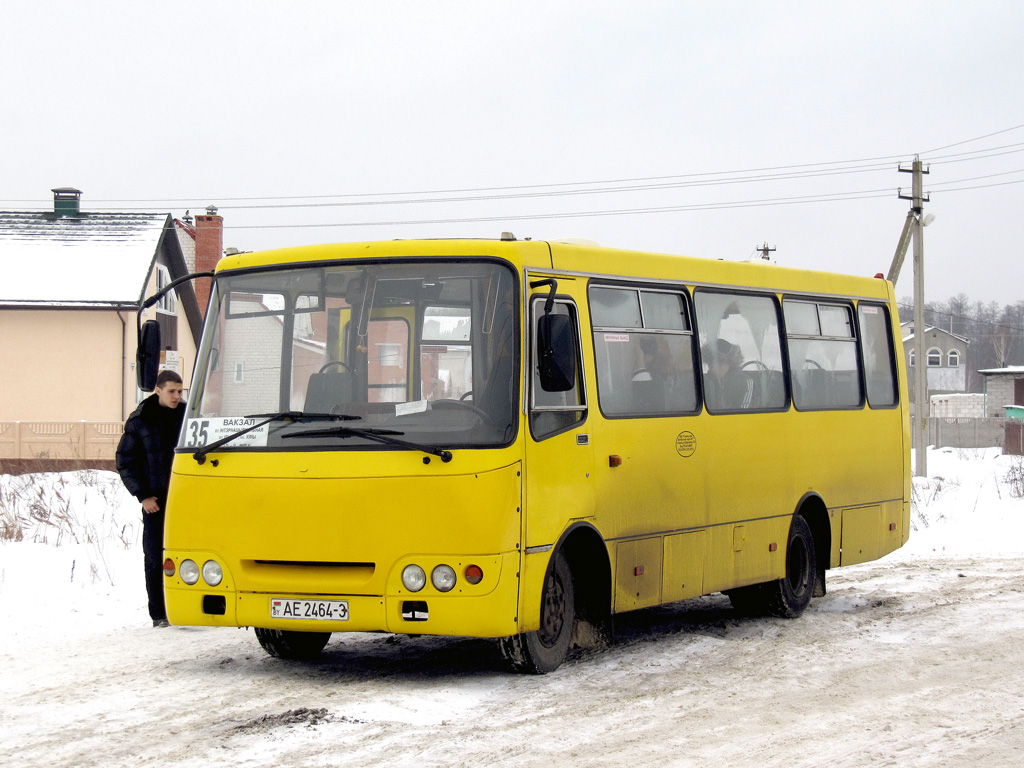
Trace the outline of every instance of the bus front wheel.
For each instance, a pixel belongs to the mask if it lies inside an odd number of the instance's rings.
[[[546,577],[541,602],[540,625],[539,630],[511,636],[500,641],[502,654],[515,671],[536,674],[544,674],[555,670],[564,661],[571,641],[575,619],[575,593],[571,570],[563,555],[559,551],[550,567]]]
[[[308,660],[317,657],[326,645],[332,633],[312,632],[304,632],[259,628],[253,629],[260,644],[268,654],[278,658],[300,660]]]

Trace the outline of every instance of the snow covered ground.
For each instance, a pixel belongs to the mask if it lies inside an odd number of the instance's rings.
[[[1012,494],[1021,487],[1021,461],[989,451],[931,451],[929,480],[915,480],[914,530],[909,545],[882,560],[829,572],[829,592],[796,621],[739,617],[721,594],[617,617],[615,647],[575,657],[550,676],[534,677],[507,674],[492,643],[475,640],[374,635],[335,635],[320,662],[305,664],[270,659],[246,630],[151,627],[145,608],[138,508],[113,474],[99,472],[0,478],[0,527],[8,527],[13,504],[35,516],[22,542],[0,543],[0,766],[435,766],[666,765],[693,766],[1019,766],[1024,754],[1024,501]]]

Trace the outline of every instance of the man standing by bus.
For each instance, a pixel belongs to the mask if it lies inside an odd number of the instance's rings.
[[[182,398],[182,378],[174,371],[164,370],[158,374],[154,393],[145,399],[126,421],[116,454],[116,467],[124,485],[142,504],[143,518],[143,551],[149,613],[155,627],[168,626],[163,592],[162,573],[164,517],[172,462],[185,411],[185,404]]]

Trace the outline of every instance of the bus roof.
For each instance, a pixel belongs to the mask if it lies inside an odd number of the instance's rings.
[[[475,257],[498,257],[509,261],[517,267],[636,280],[665,281],[689,284],[739,286],[776,291],[791,291],[888,299],[893,295],[891,284],[879,277],[859,277],[830,272],[790,268],[767,263],[731,261],[609,248],[579,242],[496,239],[422,239],[326,244],[233,254],[225,257],[217,264],[217,271],[290,264],[306,264],[329,261],[355,259]]]

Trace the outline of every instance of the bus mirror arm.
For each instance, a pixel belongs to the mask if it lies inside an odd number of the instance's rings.
[[[161,348],[161,336],[158,322],[152,319],[142,323],[142,313],[157,303],[168,293],[179,285],[200,278],[215,277],[214,271],[188,274],[171,282],[141,303],[136,314],[137,325],[136,379],[139,389],[149,392],[154,389],[159,371],[159,359]]]
[[[557,281],[551,278],[530,282],[530,287],[534,289],[546,286],[550,286],[550,290],[545,302],[544,311],[545,316],[550,314],[553,308],[555,296],[557,289]]]
[[[139,314],[155,304],[160,300],[168,293],[182,283],[189,282],[196,279],[205,277],[214,278],[215,272],[201,272],[186,275],[173,281],[145,300],[140,306]]]

